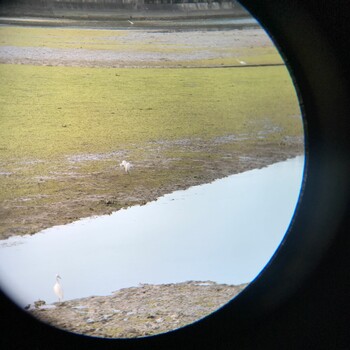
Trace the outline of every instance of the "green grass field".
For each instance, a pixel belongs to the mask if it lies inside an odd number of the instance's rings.
[[[285,66],[231,68],[96,68],[0,64],[0,204],[0,220],[2,224],[2,235],[33,232],[39,227],[46,227],[59,220],[39,222],[41,217],[38,213],[47,210],[50,216],[64,215],[64,222],[88,215],[89,210],[103,212],[100,199],[114,198],[113,204],[116,209],[132,202],[131,197],[136,197],[134,202],[147,201],[147,196],[138,195],[144,191],[157,192],[159,188],[168,189],[193,177],[199,178],[226,159],[228,154],[236,154],[229,173],[237,173],[238,154],[256,156],[256,149],[266,147],[270,153],[278,153],[280,149],[289,147],[285,140],[302,137],[303,131],[298,103],[291,80]],[[131,180],[115,169],[117,164],[125,158],[137,165],[140,171],[136,171]],[[18,42],[18,33],[12,34],[16,45],[32,45],[32,36],[22,38],[23,42]],[[255,61],[260,62],[266,59],[266,50],[257,47]],[[73,214],[63,214],[64,211],[72,211],[71,207],[79,198],[82,207]],[[54,30],[47,29],[46,39],[55,47]],[[102,36],[101,32],[91,30],[90,44]],[[85,203],[87,198],[98,198],[95,204]],[[227,143],[214,141],[227,136]],[[2,35],[2,45],[9,39]],[[156,174],[152,166],[160,167]]]
[[[44,67],[21,65],[0,65],[1,83],[0,89],[1,117],[0,146],[2,160],[18,159],[50,159],[78,153],[107,152],[129,147],[136,142],[140,144],[153,140],[170,140],[188,138],[202,138],[206,140],[222,135],[231,134],[247,134],[253,137],[261,130],[261,125],[266,121],[281,129],[287,135],[301,135],[301,123],[296,123],[287,116],[299,115],[298,106],[291,82],[284,67],[273,67],[238,69],[104,69],[60,67]]]

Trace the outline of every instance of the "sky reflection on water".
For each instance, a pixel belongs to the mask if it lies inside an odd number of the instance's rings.
[[[210,280],[220,283],[237,284],[249,282],[255,278],[270,259],[283,238],[295,209],[301,186],[305,157],[300,156],[284,162],[277,163],[268,167],[235,175],[183,191],[176,191],[144,206],[135,206],[104,216],[83,219],[71,224],[49,228],[33,236],[14,237],[0,242],[0,284],[3,290],[22,306],[39,299],[49,302],[57,301],[52,289],[57,272],[61,275],[66,300],[94,295],[105,295],[124,287],[136,286],[140,283],[172,283],[190,280]]]

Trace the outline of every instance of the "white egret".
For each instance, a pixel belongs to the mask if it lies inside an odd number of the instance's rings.
[[[63,299],[63,290],[61,285],[60,284],[59,278],[60,280],[61,278],[57,273],[56,275],[56,282],[53,288],[54,292],[58,298],[58,299],[60,303]]]
[[[134,23],[132,21],[128,20],[128,21],[132,26]]]
[[[125,173],[129,174],[130,169],[133,165],[130,163],[124,160],[120,163],[120,167],[123,167],[125,171]]]
[[[244,61],[242,61],[236,58],[237,62],[238,62],[242,65],[246,65],[248,64]]]

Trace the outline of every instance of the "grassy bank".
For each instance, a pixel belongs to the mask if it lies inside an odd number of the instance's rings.
[[[0,57],[7,57],[6,52],[19,55],[17,59],[3,58],[1,62],[16,62],[20,64],[0,64],[0,239],[17,234],[33,233],[56,224],[62,224],[87,216],[105,214],[126,206],[145,203],[171,191],[207,182],[231,174],[267,165],[302,153],[302,126],[299,108],[291,80],[284,66],[250,67],[249,64],[281,63],[280,56],[262,31],[191,32],[183,33],[63,28],[0,27]],[[131,66],[135,64],[133,53],[140,53],[146,58],[136,62],[136,68],[113,68],[114,61],[93,61],[110,52],[128,52]],[[124,158],[135,165],[131,176],[123,174],[118,165]],[[159,54],[174,53],[175,60],[163,60]],[[73,54],[74,67],[64,60],[64,54]],[[238,57],[249,62],[244,67],[237,61]],[[32,55],[33,66],[28,63],[27,55]],[[223,66],[227,68],[207,68],[212,66]],[[43,48],[55,51],[44,52]],[[17,51],[24,48],[29,51]]]
[[[218,177],[246,169],[243,157],[267,157],[272,154],[284,155],[288,148],[293,153],[300,153],[300,143],[295,150],[294,143],[303,134],[296,97],[285,67],[206,69],[105,69],[16,65],[0,65],[1,85],[0,89],[1,117],[0,139],[1,233],[3,237],[16,233],[23,234],[49,226],[51,222],[60,223],[98,213],[132,204],[145,202],[163,192],[192,183],[205,182],[206,173]],[[125,176],[116,166],[124,157],[136,165],[132,176]]]

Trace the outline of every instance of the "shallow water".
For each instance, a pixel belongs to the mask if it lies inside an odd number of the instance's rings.
[[[56,272],[61,275],[66,300],[94,295],[106,295],[121,288],[135,286],[141,283],[173,283],[191,280],[211,280],[219,283],[238,284],[252,281],[268,262],[283,238],[295,209],[301,186],[305,157],[300,156],[268,167],[226,177],[204,185],[192,187],[187,190],[173,192],[143,206],[136,206],[121,210],[109,215],[83,219],[71,224],[49,228],[33,236],[15,237],[0,241],[0,285],[3,290],[22,306],[39,299],[51,302],[56,300],[52,289]]]
[[[202,26],[221,25],[235,25],[239,26],[250,25],[257,25],[258,21],[252,17],[231,17],[233,18],[227,17],[229,18],[211,18],[185,19],[167,20],[157,21],[147,20],[144,22],[154,23],[156,24],[157,22],[167,24],[171,24],[181,26],[181,25],[186,26],[194,26],[198,25]],[[138,22],[137,20],[134,20],[134,24]],[[142,24],[142,21],[139,22]]]

